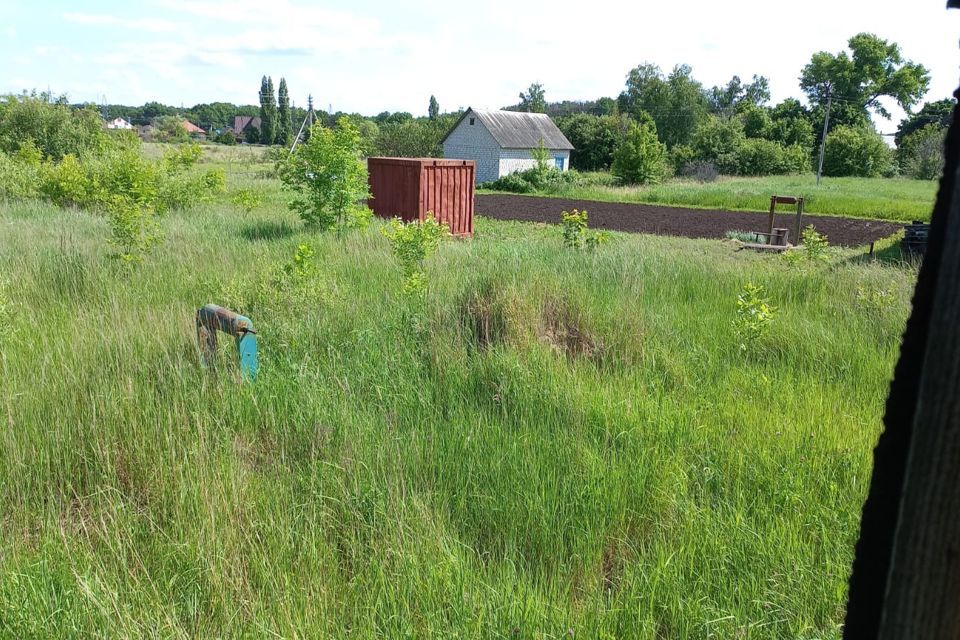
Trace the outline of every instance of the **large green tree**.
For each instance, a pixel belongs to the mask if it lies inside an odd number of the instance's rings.
[[[952,121],[956,100],[950,98],[926,103],[917,113],[910,115],[900,122],[895,138],[896,146],[900,146],[905,138],[911,134],[925,128],[930,125],[937,125],[942,128],[948,127]]]
[[[436,119],[439,115],[439,104],[435,96],[431,94],[428,107],[428,117],[432,120]]]
[[[769,81],[766,77],[754,75],[751,82],[747,83],[743,82],[739,76],[734,75],[725,86],[713,86],[708,93],[708,99],[711,111],[717,114],[730,114],[742,104],[748,104],[758,106],[766,104],[770,99]]]
[[[278,92],[278,101],[276,130],[274,139],[275,143],[286,147],[290,145],[292,134],[291,130],[292,126],[288,88],[285,78],[281,78],[279,83]]]
[[[626,85],[618,100],[621,112],[629,114],[639,120],[644,112],[653,117],[660,140],[670,148],[688,142],[693,132],[708,114],[708,102],[702,85],[692,77],[692,68],[687,65],[677,65],[668,76],[664,76],[659,67],[645,62],[628,73]]]
[[[574,147],[570,160],[571,167],[580,170],[595,171],[609,168],[613,160],[613,154],[629,125],[629,117],[601,116],[581,113],[562,117],[557,120],[557,125]]]
[[[520,107],[522,111],[537,113],[546,113],[546,108],[545,91],[542,84],[536,83],[531,84],[526,93],[522,92],[519,94],[520,102]]]
[[[261,119],[260,136],[260,140],[262,144],[269,145],[273,144],[275,139],[276,129],[277,109],[272,78],[263,75],[261,84],[260,97],[260,115]]]
[[[887,119],[891,115],[880,101],[883,97],[893,99],[907,112],[921,99],[929,87],[930,77],[926,68],[903,57],[899,45],[869,33],[859,33],[848,40],[849,53],[845,50],[834,54],[823,51],[814,54],[801,73],[800,85],[811,103],[822,109],[829,91],[834,100],[830,122],[855,126],[865,126],[872,112]]]

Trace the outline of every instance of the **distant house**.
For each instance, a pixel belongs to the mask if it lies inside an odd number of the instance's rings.
[[[248,129],[256,129],[258,133],[260,131],[262,122],[260,117],[254,116],[235,116],[234,119],[233,132],[237,138],[242,140],[246,138]]]
[[[532,168],[536,163],[531,151],[541,144],[548,150],[553,166],[562,171],[568,171],[570,152],[574,147],[546,114],[474,109],[470,107],[441,141],[445,158],[474,160],[476,164],[476,179],[478,183],[491,181],[514,172]]]
[[[118,117],[106,123],[106,129],[114,129],[131,130],[135,128],[130,122],[121,117]]]
[[[186,130],[188,135],[193,138],[204,138],[207,136],[207,132],[203,129],[187,120],[183,120],[182,125]]]

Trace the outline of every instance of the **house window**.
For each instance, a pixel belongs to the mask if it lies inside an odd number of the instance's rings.
[[[469,120],[469,123],[472,127],[475,123],[475,118],[472,118],[472,116]]]
[[[564,166],[564,159],[562,156],[559,156],[555,157],[555,166],[557,169],[562,171]]]

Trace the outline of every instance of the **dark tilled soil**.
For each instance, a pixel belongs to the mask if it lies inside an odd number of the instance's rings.
[[[695,238],[724,238],[727,231],[734,230],[751,231],[767,231],[768,214],[701,209],[693,209],[642,204],[613,203],[516,195],[487,194],[476,196],[475,211],[479,215],[502,220],[560,223],[561,211],[588,210],[590,228]],[[902,224],[847,218],[804,214],[802,226],[812,224],[819,233],[825,234],[831,244],[845,246],[860,246],[888,236],[903,228]],[[790,229],[790,242],[797,243],[793,236],[794,216],[788,212],[776,215],[775,226]]]

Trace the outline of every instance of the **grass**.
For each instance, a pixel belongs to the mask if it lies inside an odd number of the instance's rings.
[[[628,202],[732,210],[769,211],[770,195],[804,196],[806,213],[909,222],[916,220],[928,221],[936,193],[937,182],[905,179],[871,178],[823,178],[819,187],[813,174],[792,176],[772,176],[756,178],[722,177],[713,182],[704,183],[683,179],[674,179],[660,185],[627,187],[611,185],[608,174],[588,174],[581,185],[564,187],[545,195],[568,198],[616,202]]]
[[[140,269],[126,274],[105,258],[106,223],[96,215],[32,203],[0,205],[0,278],[9,301],[0,359],[0,633],[10,637],[254,637],[664,638],[839,638],[850,563],[886,391],[916,272],[840,250],[823,265],[792,266],[782,259],[732,250],[730,243],[614,234],[612,242],[589,253],[563,250],[557,227],[479,220],[474,241],[447,241],[429,262],[430,290],[422,304],[401,296],[402,276],[380,233],[313,236],[285,209],[275,181],[255,178],[268,203],[247,217],[226,203],[165,217],[166,240]],[[261,335],[262,369],[256,384],[237,383],[228,340],[217,368],[199,366],[192,314],[206,302],[223,302],[249,314]],[[768,338],[743,354],[731,327],[737,294],[748,280],[763,286],[778,311]],[[279,288],[270,275],[305,241],[317,251],[318,276]],[[248,184],[247,167],[234,168],[232,187]]]

